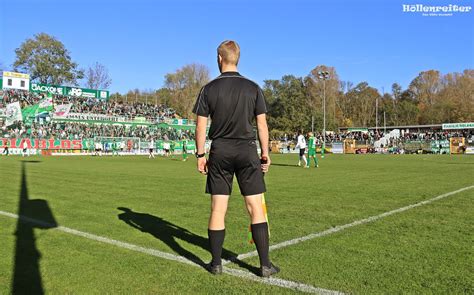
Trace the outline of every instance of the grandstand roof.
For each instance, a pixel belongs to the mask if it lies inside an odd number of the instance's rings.
[[[399,129],[434,129],[439,130],[437,129],[442,129],[442,124],[429,124],[427,125],[412,125],[396,126],[392,126],[364,127],[339,127],[339,131],[345,131],[349,129],[356,129],[381,130],[386,129],[390,130]]]

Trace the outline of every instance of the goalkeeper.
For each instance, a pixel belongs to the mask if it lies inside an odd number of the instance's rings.
[[[311,159],[313,159],[315,164],[316,169],[318,167],[319,167],[317,158],[316,153],[316,139],[313,133],[311,132],[309,132],[308,137],[308,157],[307,166],[305,167],[309,168],[310,167]]]

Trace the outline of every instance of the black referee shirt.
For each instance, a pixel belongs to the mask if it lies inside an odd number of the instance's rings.
[[[211,140],[218,138],[256,140],[252,122],[256,116],[267,112],[263,93],[258,84],[244,77],[237,72],[224,72],[218,77],[210,82],[202,88],[193,109],[193,113],[205,117],[211,116],[211,125],[208,135]]]

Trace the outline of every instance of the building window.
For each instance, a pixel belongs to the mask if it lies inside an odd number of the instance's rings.
[[[7,81],[7,85],[10,86],[12,86],[12,79],[8,79]]]
[[[20,84],[22,89],[23,88],[25,87],[25,81],[23,80],[22,79]]]

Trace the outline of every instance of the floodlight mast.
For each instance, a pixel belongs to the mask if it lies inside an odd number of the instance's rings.
[[[326,143],[326,95],[325,86],[326,80],[330,80],[330,73],[327,71],[319,71],[318,74],[318,79],[323,81],[323,144],[321,152],[321,157],[324,158],[325,149]]]

